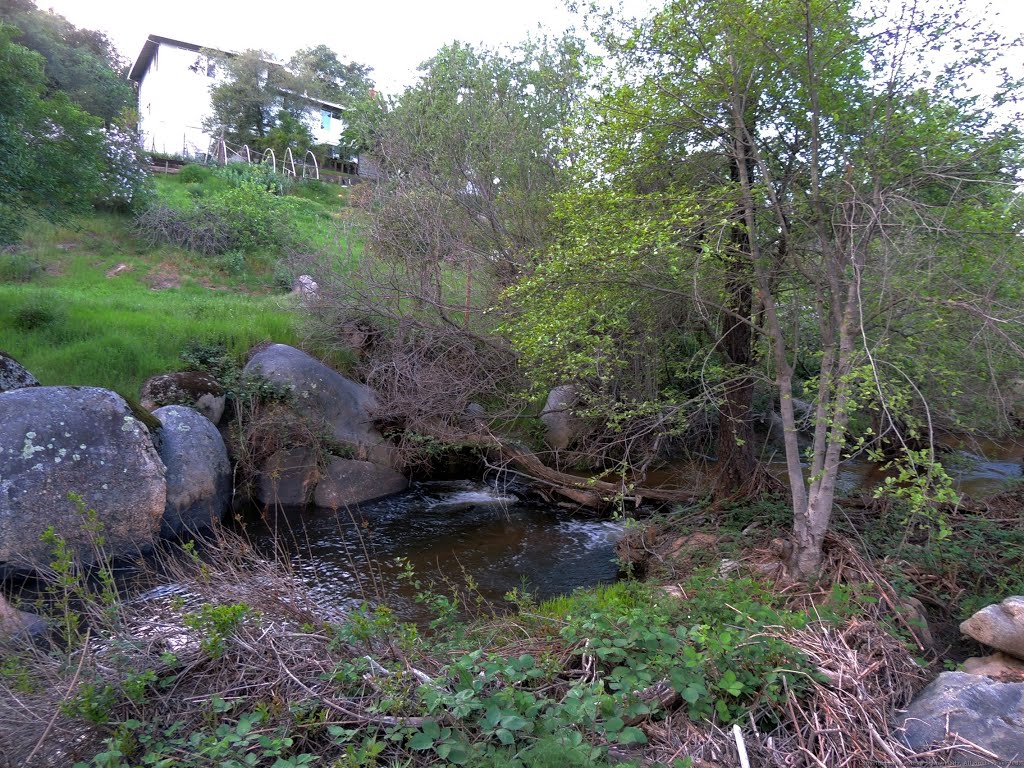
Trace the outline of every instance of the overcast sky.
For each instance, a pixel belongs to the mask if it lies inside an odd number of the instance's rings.
[[[105,31],[127,58],[135,60],[147,35],[154,34],[225,50],[265,49],[286,60],[296,49],[325,43],[343,59],[371,65],[379,87],[394,94],[414,81],[415,68],[450,40],[496,45],[518,43],[542,24],[549,30],[559,32],[574,22],[560,0],[288,0],[272,3],[226,0],[37,0],[38,7],[52,9],[80,27]],[[996,20],[998,28],[1008,34],[1024,34],[1024,0],[991,0],[989,17]],[[637,13],[648,7],[650,0],[627,0],[627,7]],[[970,0],[979,9],[986,0]]]
[[[296,49],[325,43],[342,58],[370,65],[380,88],[394,93],[413,82],[415,68],[446,43],[456,39],[471,43],[483,42],[493,46],[521,41],[542,22],[547,29],[564,30],[572,21],[560,0],[293,0],[272,3],[219,0],[36,0],[39,8],[51,8],[79,27],[104,30],[126,57],[134,60],[149,33],[225,50],[265,49],[286,60]]]

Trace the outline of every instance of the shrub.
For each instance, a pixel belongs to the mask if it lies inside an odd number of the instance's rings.
[[[209,210],[223,218],[227,222],[231,232],[232,248],[249,251],[264,247],[279,247],[284,245],[289,238],[289,223],[279,215],[278,200],[260,184],[258,180],[252,179],[211,198],[206,204]]]
[[[136,218],[135,227],[137,234],[152,246],[166,244],[209,255],[225,254],[232,251],[250,252],[264,248],[280,249],[286,246],[295,236],[290,217],[280,208],[281,200],[267,191],[257,181],[247,181],[222,191],[207,195],[183,210],[162,204],[150,207]]]
[[[193,163],[183,166],[178,175],[178,180],[182,183],[188,184],[197,183],[205,183],[214,176],[214,169],[198,164]]]
[[[12,320],[12,326],[21,331],[28,331],[38,329],[51,324],[61,319],[63,314],[60,308],[54,306],[52,302],[45,301],[41,299],[35,299],[15,310]]]
[[[275,195],[283,195],[290,182],[268,165],[261,164],[253,165],[246,163],[231,163],[216,170],[217,176],[227,181],[234,186],[243,186],[249,184],[253,184],[265,191]]]
[[[136,218],[134,226],[137,235],[151,246],[166,244],[209,255],[224,253],[235,245],[231,226],[220,212],[201,205],[184,211],[165,205],[155,205],[147,209]]]
[[[97,206],[116,211],[128,211],[141,210],[153,195],[150,175],[146,167],[147,161],[134,134],[115,127],[102,130],[105,166],[100,173],[101,190],[95,202]]]
[[[0,282],[29,282],[41,274],[43,268],[34,257],[27,253],[18,252],[8,253],[0,252]]]

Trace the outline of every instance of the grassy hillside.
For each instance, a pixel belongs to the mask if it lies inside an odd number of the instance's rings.
[[[129,216],[97,213],[63,229],[37,220],[28,227],[21,245],[0,254],[0,347],[16,358],[46,384],[95,385],[135,395],[143,381],[154,374],[182,368],[181,352],[198,344],[221,344],[239,358],[254,344],[268,340],[296,344],[296,300],[287,293],[293,276],[289,261],[298,249],[345,261],[356,256],[337,221],[346,215],[344,191],[327,185],[309,185],[294,190],[300,194],[274,198],[285,214],[269,219],[269,226],[289,232],[289,248],[238,249],[222,254],[201,254],[170,245],[153,244],[151,237],[141,237]],[[205,176],[199,182],[173,177],[157,179],[155,204],[181,209],[214,198],[226,188],[221,180]]]

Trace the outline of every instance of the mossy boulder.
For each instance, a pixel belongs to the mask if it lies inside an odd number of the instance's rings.
[[[151,411],[169,405],[187,406],[194,409],[215,424],[219,423],[225,410],[226,394],[224,387],[209,373],[198,371],[186,371],[159,375],[146,380],[140,391],[140,401],[142,406]]]
[[[45,387],[39,386],[0,393],[0,562],[8,569],[31,569],[52,561],[52,544],[44,542],[44,534],[51,528],[82,562],[93,562],[97,556],[129,554],[149,548],[158,536],[166,502],[165,468],[146,426],[138,420],[124,399],[112,391],[89,387]],[[97,537],[103,537],[102,553],[97,548]]]

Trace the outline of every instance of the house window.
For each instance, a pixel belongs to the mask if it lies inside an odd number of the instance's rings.
[[[325,130],[329,130],[331,122],[331,113],[329,110],[321,108],[321,128]]]
[[[206,73],[207,77],[214,78],[216,75],[216,65],[214,61],[207,61]]]

